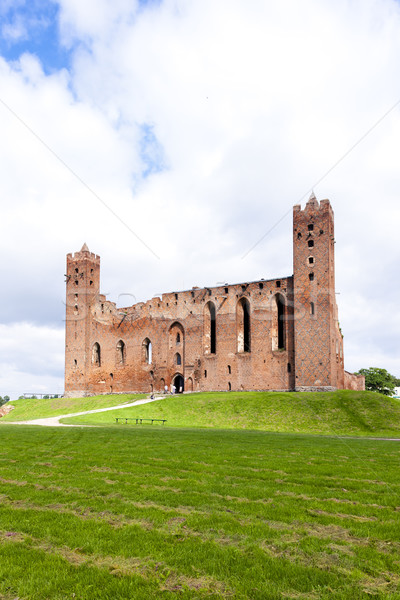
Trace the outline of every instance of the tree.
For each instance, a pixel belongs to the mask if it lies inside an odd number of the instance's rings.
[[[359,370],[357,374],[365,375],[365,384],[366,390],[375,391],[388,396],[392,396],[395,388],[399,380],[385,369],[379,368],[372,368],[366,369],[364,368]]]

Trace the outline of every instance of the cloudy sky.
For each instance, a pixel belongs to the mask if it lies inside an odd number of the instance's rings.
[[[335,211],[336,241],[336,283],[347,370],[379,365],[400,377],[400,2],[396,0],[106,0],[0,0],[0,246],[1,250],[0,395],[17,396],[26,392],[63,392],[65,255],[86,243],[102,259],[102,291],[117,303],[121,294],[130,294],[139,302],[156,294],[224,282],[233,282],[292,275],[291,206],[305,202],[313,188],[318,199],[329,198]]]

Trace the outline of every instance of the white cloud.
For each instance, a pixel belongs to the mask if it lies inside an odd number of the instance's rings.
[[[13,399],[24,393],[49,393],[59,394],[63,392],[63,379],[64,357],[63,351],[64,333],[63,329],[56,329],[44,326],[36,326],[30,323],[23,322],[10,325],[0,324],[0,396],[8,395]]]
[[[400,253],[398,241],[398,158],[400,151],[400,110],[398,105],[345,157],[346,152],[400,99],[400,6],[395,0],[272,2],[169,0],[144,6],[127,0],[94,2],[60,1],[60,28],[63,41],[72,50],[71,68],[48,76],[36,56],[26,53],[14,65],[0,60],[1,99],[55,152],[88,187],[84,185],[11,113],[0,104],[0,122],[3,134],[0,149],[0,194],[2,209],[0,250],[6,258],[0,267],[0,277],[7,283],[1,306],[4,323],[26,319],[60,328],[63,317],[63,275],[66,253],[79,249],[84,241],[102,257],[102,288],[115,300],[120,293],[133,293],[139,301],[159,292],[200,285],[265,278],[292,274],[290,214],[242,260],[243,256],[313,185],[318,198],[330,197],[336,216],[337,281],[347,364],[351,370],[370,365],[369,356],[393,366],[399,355],[400,326],[398,319],[382,317],[389,310],[396,315],[400,288],[397,275]],[[160,257],[160,261],[108,211],[90,190],[99,196]],[[147,131],[154,133],[150,146],[157,173],[145,175],[150,165],[144,146]],[[319,179],[345,155],[344,159],[318,184]]]

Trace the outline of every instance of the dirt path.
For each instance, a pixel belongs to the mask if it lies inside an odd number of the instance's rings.
[[[27,425],[53,426],[66,427],[92,427],[94,426],[86,425],[66,424],[60,423],[60,419],[103,412],[145,404],[163,399],[163,397],[157,397],[152,399],[146,399],[138,400],[134,402],[105,408],[91,410],[82,412],[66,414],[57,416],[24,421],[8,421],[4,424]]]

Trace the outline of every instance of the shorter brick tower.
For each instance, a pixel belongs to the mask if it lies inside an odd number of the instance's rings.
[[[90,328],[92,317],[92,305],[99,295],[100,283],[100,257],[90,252],[85,243],[79,252],[67,255],[66,288],[66,345],[65,368],[65,389],[69,396],[80,395],[87,389],[87,380],[90,370],[91,358]]]
[[[294,306],[295,358],[295,389],[299,391],[331,390],[343,387],[344,376],[342,338],[338,324],[335,291],[334,248],[334,215],[329,200],[323,200],[319,203],[313,193],[304,209],[298,204],[293,209]]]

